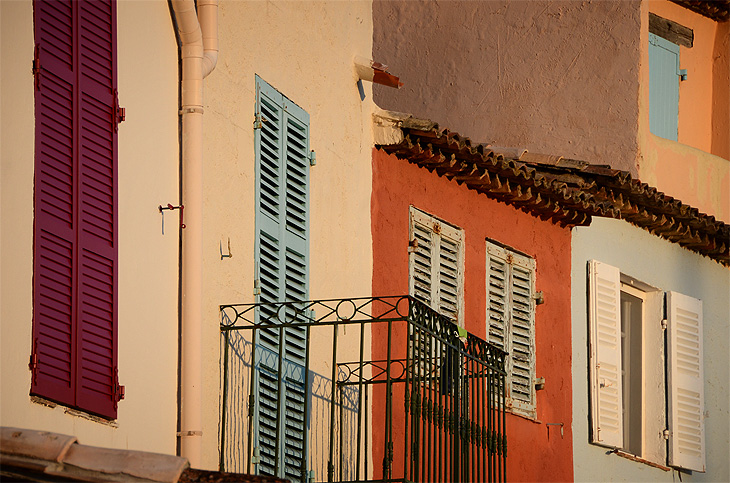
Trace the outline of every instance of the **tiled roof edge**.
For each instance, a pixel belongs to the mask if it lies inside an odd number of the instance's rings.
[[[522,148],[499,148],[473,142],[468,138],[447,129],[442,129],[433,121],[416,119],[406,113],[389,113],[390,129],[399,132],[394,136],[376,138],[376,148],[418,165],[467,187],[541,218],[566,227],[588,225],[592,216],[620,218],[672,242],[713,259],[726,266],[730,266],[730,225],[685,204],[632,177],[628,172],[557,156],[530,153]]]

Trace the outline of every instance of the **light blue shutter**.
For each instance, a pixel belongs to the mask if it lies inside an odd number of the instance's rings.
[[[257,96],[255,142],[256,164],[256,229],[255,258],[259,291],[257,302],[303,301],[308,299],[308,277],[309,255],[308,237],[309,187],[309,115],[261,79],[256,77]],[[286,328],[284,340],[280,340],[279,329],[258,330],[257,351],[256,418],[259,473],[299,480],[302,478],[302,465],[305,460],[305,436],[306,416],[303,409],[307,394],[305,386],[305,360],[306,328]],[[289,320],[302,316],[290,308],[278,315]],[[263,317],[277,317],[273,311],[262,308],[257,314],[257,322]],[[279,364],[279,353],[285,357]]]
[[[676,141],[678,137],[678,112],[679,90],[679,46],[650,32],[649,37],[650,98],[650,131],[657,136]]]

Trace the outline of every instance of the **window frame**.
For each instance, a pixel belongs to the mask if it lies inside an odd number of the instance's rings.
[[[639,461],[696,471],[704,471],[706,449],[704,441],[704,384],[702,343],[702,300],[674,292],[661,290],[628,276],[615,267],[597,260],[588,260],[588,298],[589,402],[590,414],[589,443],[616,449],[621,454],[635,455]],[[619,344],[617,357],[615,344],[609,341],[621,336],[621,291],[633,294],[644,294],[642,325],[642,449],[640,455],[626,448],[624,433],[624,390],[621,377],[612,379],[610,375],[611,360],[617,360],[617,372],[622,373],[623,351]],[[697,336],[688,346],[697,347],[691,355],[699,367],[700,380],[691,381],[700,403],[689,417],[697,429],[689,437],[700,435],[696,448],[689,448],[694,454],[688,457],[686,451],[678,452],[679,439],[687,440],[688,436],[675,434],[685,430],[677,422],[680,413],[675,409],[678,388],[686,388],[687,384],[672,381],[675,373],[680,378],[679,372],[672,366],[678,346],[673,342],[678,326],[677,308],[695,316],[684,320],[686,333],[686,322],[698,324],[693,329]],[[612,397],[613,388],[618,387],[619,398]],[[616,335],[611,335],[611,327],[615,327]],[[657,345],[650,342],[658,338]]]

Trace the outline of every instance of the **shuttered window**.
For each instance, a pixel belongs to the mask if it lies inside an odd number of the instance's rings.
[[[258,287],[257,302],[306,301],[308,297],[309,238],[309,117],[307,113],[257,76],[256,81],[255,145],[256,165],[256,230],[255,253]],[[271,328],[257,331],[258,341],[256,395],[256,444],[259,457],[258,473],[300,480],[305,469],[306,455],[304,403],[308,393],[305,387],[305,355],[307,331],[300,327],[283,329]],[[304,316],[293,306],[285,311],[287,320]],[[264,307],[257,314],[258,319],[277,315]]]
[[[34,64],[35,99],[34,312],[31,362],[32,376],[31,393],[108,418],[116,418],[117,403],[121,396],[117,373],[117,131],[116,70],[116,5],[114,1],[36,1],[34,5],[36,52]]]
[[[455,227],[411,206],[409,211],[410,221],[409,287],[410,295],[463,327],[463,266],[464,262],[463,247],[463,231]]]
[[[536,417],[535,406],[535,345],[534,341],[535,325],[535,303],[534,299],[535,275],[535,263],[534,259],[487,241],[486,275],[487,279],[487,341],[509,353],[506,365],[507,375],[507,403],[514,413],[532,418]]]
[[[680,51],[679,46],[655,34],[649,33],[649,63],[650,101],[649,105],[650,117],[650,131],[657,136],[676,141],[678,140],[678,113],[679,91],[679,57]]]
[[[665,314],[644,313],[636,309],[640,295],[635,287],[622,286],[620,269],[592,259],[589,263],[589,293],[591,442],[617,448],[640,456],[641,442],[634,441],[635,434],[645,423],[631,411],[638,405],[642,409],[641,398],[627,392],[657,391],[656,385],[646,381],[645,386],[637,389],[636,384],[628,375],[637,370],[641,371],[641,359],[626,351],[635,352],[638,344],[622,342],[622,336],[626,339],[631,329],[626,319],[640,317],[645,321],[660,320],[663,314],[666,318],[666,392],[669,445],[667,465],[695,471],[705,471],[703,342],[702,331],[702,301],[673,291],[665,294]],[[659,408],[643,408],[648,415]]]

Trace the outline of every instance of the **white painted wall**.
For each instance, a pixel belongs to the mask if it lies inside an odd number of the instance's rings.
[[[204,122],[204,277],[203,281],[204,335],[203,468],[216,468],[218,463],[220,362],[219,308],[220,304],[253,302],[255,215],[254,193],[255,181],[254,135],[255,73],[310,114],[310,148],[316,151],[317,163],[311,170],[310,261],[310,299],[363,296],[371,295],[372,257],[370,223],[372,147],[371,120],[372,103],[370,83],[364,83],[365,101],[360,98],[353,61],[355,56],[370,58],[372,49],[372,17],[370,1],[296,2],[223,1],[220,5],[220,54],[217,67],[205,81]],[[329,375],[324,359],[331,357],[331,340],[314,338],[312,370]],[[229,238],[233,258],[220,258],[220,245],[226,253]],[[317,479],[327,476],[318,470]]]
[[[594,218],[590,227],[574,227],[572,242],[572,304],[574,477],[576,481],[679,481],[675,471],[669,472],[607,453],[610,449],[589,444],[589,421],[587,319],[587,260],[596,259],[619,268],[622,273],[663,291],[676,291],[702,300],[704,313],[704,339],[706,463],[707,473],[682,474],[682,481],[730,481],[730,475],[730,415],[728,405],[730,398],[730,361],[728,347],[730,336],[730,270],[711,260],[651,234],[622,220]],[[663,387],[663,375],[662,344],[646,340],[645,345],[646,352],[647,384],[653,384],[658,393]],[[662,400],[654,400],[646,404],[647,421],[652,429],[647,436],[653,438],[663,425]],[[664,453],[656,454],[655,450],[664,451],[654,441],[651,459],[664,458]],[[661,331],[646,325],[647,334],[661,336]]]
[[[118,76],[120,105],[126,108],[126,120],[119,127],[119,379],[126,388],[126,398],[119,403],[118,418],[113,425],[66,413],[63,407],[50,408],[30,401],[28,359],[31,351],[33,239],[34,104],[33,81],[30,69],[34,45],[32,1],[0,1],[1,42],[0,51],[2,82],[0,93],[0,264],[0,424],[76,435],[83,444],[175,454],[177,351],[177,231],[172,217],[166,218],[166,233],[162,236],[158,205],[178,201],[177,49],[166,2],[124,1],[118,2]]]

